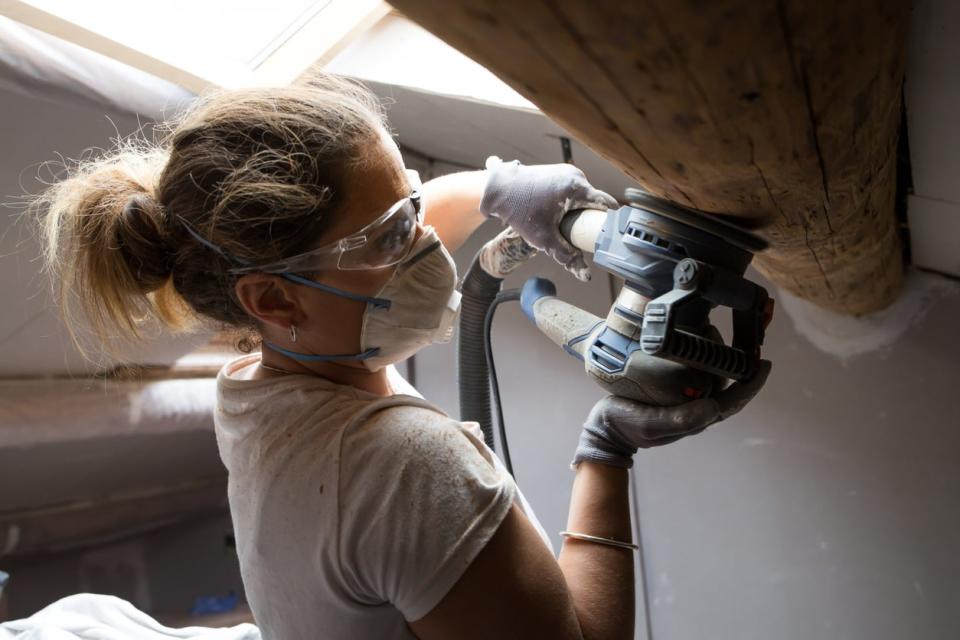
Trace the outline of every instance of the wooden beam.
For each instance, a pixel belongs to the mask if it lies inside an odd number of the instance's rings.
[[[832,3],[795,0],[647,0],[639,3],[616,0],[445,0],[391,0],[406,15],[497,74],[556,121],[651,192],[702,210],[729,216],[767,237],[772,248],[754,262],[773,282],[827,309],[854,314],[879,310],[895,298],[902,282],[903,268],[894,210],[896,155],[910,5],[902,0],[841,0]]]
[[[226,475],[220,477],[199,479],[185,485],[104,497],[98,500],[90,500],[29,510],[0,511],[0,556],[4,559],[56,552],[96,545],[153,530],[172,524],[227,511]]]

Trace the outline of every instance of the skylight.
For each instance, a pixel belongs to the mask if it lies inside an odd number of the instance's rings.
[[[5,16],[197,92],[211,85],[232,88],[251,86],[277,86],[289,84],[314,65],[366,80],[535,111],[536,107],[487,70],[401,15],[393,14],[384,0],[170,0],[154,3],[131,0],[4,0],[2,4]]]
[[[149,4],[127,0],[102,0],[79,2],[75,0],[18,0],[10,5],[25,5],[41,11],[26,16],[11,16],[34,27],[65,37],[45,23],[43,11],[69,24],[58,27],[61,32],[73,25],[100,37],[108,51],[100,51],[125,62],[122,49],[127,48],[198,77],[211,84],[230,87],[287,82],[337,47],[339,40],[364,21],[382,17],[390,9],[380,0],[207,0],[170,0]],[[122,45],[110,52],[110,42]],[[282,70],[276,63],[277,57],[284,62]],[[19,13],[30,14],[22,7]]]

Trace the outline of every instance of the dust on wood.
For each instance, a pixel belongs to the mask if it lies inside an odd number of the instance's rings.
[[[772,248],[756,260],[757,267],[780,286],[823,307],[856,315],[884,308],[897,296],[904,275],[894,212],[895,162],[910,3],[885,0],[814,3],[780,0],[654,1],[584,0],[515,2],[503,0],[394,0],[394,7],[493,71],[560,124],[652,192],[685,205],[728,216],[766,236]]]

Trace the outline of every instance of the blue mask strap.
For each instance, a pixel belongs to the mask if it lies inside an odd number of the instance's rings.
[[[217,253],[229,262],[239,265],[246,266],[252,264],[247,260],[234,256],[218,245],[208,240],[187,221],[183,217],[178,215],[178,220],[193,238],[202,245]]]
[[[385,310],[389,310],[392,302],[388,299],[365,296],[353,293],[314,281],[292,273],[279,273],[273,275],[278,275],[292,282],[317,289],[342,297],[367,303],[375,307],[381,308]]]
[[[389,310],[392,302],[388,299],[365,296],[353,293],[327,285],[322,284],[292,273],[277,273],[271,275],[278,275],[294,283],[307,286],[349,299],[365,302],[375,307]],[[187,221],[183,217],[177,216],[179,220],[191,236],[201,244],[220,255],[229,262],[244,266],[250,266],[250,261],[234,256],[221,247],[208,240]]]
[[[360,301],[385,310],[390,310],[391,303],[389,299],[372,297],[356,294],[314,281],[292,273],[278,273],[272,275],[278,275],[294,283],[310,287],[349,299]],[[281,354],[299,361],[310,362],[362,361],[379,354],[379,347],[372,347],[361,353],[357,354],[324,355],[306,354],[291,351],[272,343],[264,341],[265,345]],[[221,247],[208,240],[187,221],[181,217],[177,216],[190,235],[202,245],[214,251],[230,262],[246,266],[251,264],[250,261],[232,255]]]
[[[325,362],[348,361],[362,361],[377,355],[379,352],[379,347],[372,347],[361,353],[357,354],[323,355],[305,354],[289,350],[272,343],[264,341],[264,344],[273,350],[279,353],[295,360],[307,362]]]

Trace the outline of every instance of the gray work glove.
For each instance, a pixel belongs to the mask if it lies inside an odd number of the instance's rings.
[[[736,382],[717,394],[670,407],[651,406],[618,396],[608,396],[597,403],[586,420],[573,461],[573,466],[583,461],[597,462],[627,469],[633,465],[632,458],[639,448],[647,448],[669,444],[687,436],[699,433],[711,425],[735,414],[745,407],[764,385],[771,368],[770,361],[761,360],[756,374],[748,382]]]
[[[570,164],[537,165],[525,166],[516,161],[505,162],[492,155],[487,161],[488,178],[480,204],[480,211],[487,217],[496,217],[511,227],[531,246],[546,253],[582,281],[590,280],[590,273],[581,251],[569,243],[560,233],[560,222],[568,211],[587,208],[604,210],[620,206],[612,196],[591,186],[581,170]]]

